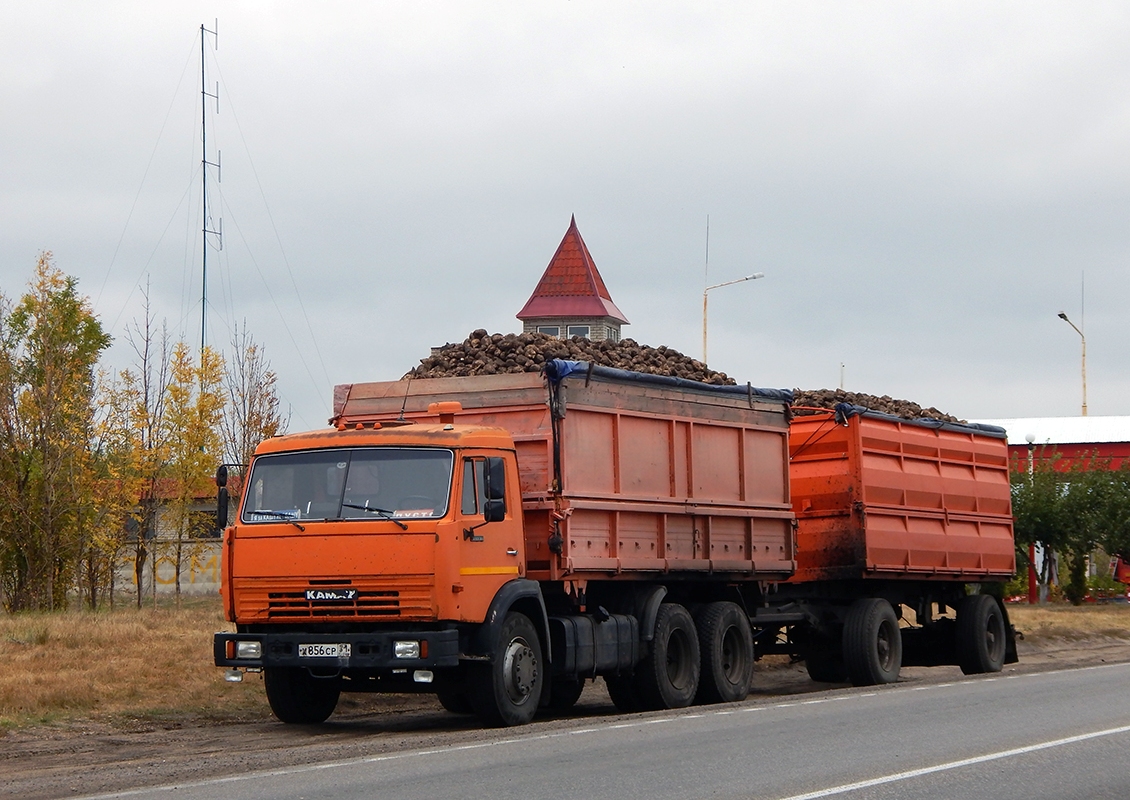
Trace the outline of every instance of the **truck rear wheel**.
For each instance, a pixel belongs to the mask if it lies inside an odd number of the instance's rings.
[[[754,660],[753,638],[748,618],[741,608],[731,602],[714,602],[703,607],[695,617],[701,657],[699,684],[695,702],[703,703],[736,702],[744,699],[749,693],[752,683],[752,672]]]
[[[536,629],[527,616],[517,612],[510,612],[502,624],[496,650],[490,663],[477,664],[470,680],[469,698],[476,713],[484,724],[495,727],[522,725],[531,721],[536,713],[546,678],[543,668],[542,652]]]
[[[958,664],[965,675],[1001,671],[1005,659],[1006,635],[1003,614],[995,598],[979,594],[963,597],[957,608],[956,647]]]
[[[686,707],[693,702],[698,688],[700,673],[700,658],[698,638],[693,619],[684,606],[665,602],[659,608],[656,618],[655,631],[648,656],[637,668],[637,690],[644,710],[659,710]]]
[[[340,695],[340,682],[338,678],[316,678],[306,668],[274,667],[264,669],[264,682],[267,698],[272,711],[281,722],[292,724],[317,724],[325,721],[334,711]]]
[[[866,598],[855,601],[849,610],[845,621],[842,644],[843,655],[848,677],[855,686],[864,686],[891,683],[897,680],[901,666],[902,650],[902,641],[897,618],[889,602],[880,598]]]

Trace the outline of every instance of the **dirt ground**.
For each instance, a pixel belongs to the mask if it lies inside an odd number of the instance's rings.
[[[26,728],[10,732],[0,740],[0,798],[59,798],[195,780],[259,770],[469,742],[497,735],[479,728],[473,719],[449,714],[430,696],[397,695],[354,698],[346,695],[328,724],[311,727],[281,725],[270,717],[240,723],[150,719],[115,725],[85,722]],[[1130,642],[1123,638],[1097,635],[1081,640],[1050,638],[1018,642],[1020,663],[1005,667],[1005,675],[1105,663],[1130,662]],[[758,663],[753,691],[745,704],[778,703],[784,696],[822,691],[852,691],[810,681],[802,664],[789,664],[785,657],[769,657]],[[533,725],[558,727],[582,726],[594,719],[618,716],[600,680],[589,685],[569,717],[541,717]],[[899,683],[937,683],[963,678],[956,667],[904,668]],[[232,687],[236,690],[253,689],[245,685]]]

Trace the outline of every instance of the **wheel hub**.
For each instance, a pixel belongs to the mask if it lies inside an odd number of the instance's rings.
[[[892,661],[892,644],[891,639],[892,633],[885,624],[879,629],[877,640],[877,650],[879,662],[884,670],[890,669]]]
[[[534,651],[524,639],[517,638],[509,644],[504,654],[503,671],[508,697],[516,704],[524,703],[532,695],[538,674],[537,656]]]

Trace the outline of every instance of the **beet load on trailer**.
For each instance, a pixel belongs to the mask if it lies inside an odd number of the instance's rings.
[[[568,709],[589,680],[601,675],[620,710],[660,709],[743,699],[750,689],[754,659],[778,651],[805,659],[813,679],[871,684],[894,681],[902,664],[960,664],[965,672],[995,671],[1015,655],[1004,606],[979,585],[1005,579],[1014,571],[1006,447],[1001,429],[910,422],[853,408],[793,418],[788,391],[711,385],[556,360],[545,373],[409,380],[336,387],[332,429],[269,439],[257,448],[234,521],[224,532],[222,591],[226,615],[238,630],[215,635],[215,660],[236,681],[246,672],[262,672],[272,710],[283,722],[321,722],[332,713],[341,692],[428,691],[453,713],[475,713],[488,725],[528,723],[540,707]]]

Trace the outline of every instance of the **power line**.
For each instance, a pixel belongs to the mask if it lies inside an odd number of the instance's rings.
[[[173,109],[195,47],[195,36],[182,70],[182,71],[168,109],[157,136],[155,143],[144,170],[143,175],[120,236],[109,264],[97,297],[95,304],[100,302],[105,289],[130,222],[154,159]]]
[[[270,223],[278,244],[281,255],[312,343],[327,385],[331,383],[325,363],[320,350],[314,330],[302,300],[302,294],[299,290],[276,224],[255,166],[233,102],[229,99],[228,103],[246,154]],[[230,97],[230,92],[226,86],[218,58],[214,62],[221,81],[225,86],[225,96]]]

